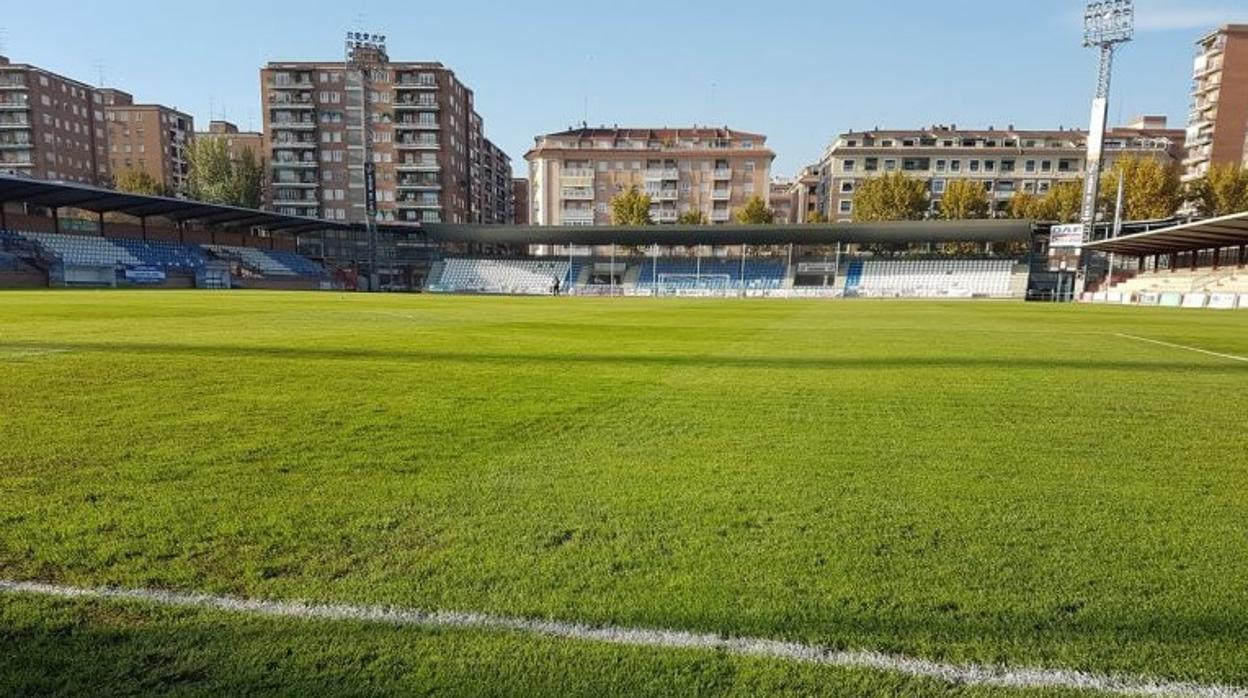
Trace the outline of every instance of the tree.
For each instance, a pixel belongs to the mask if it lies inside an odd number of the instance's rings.
[[[236,205],[248,208],[260,208],[264,201],[264,194],[266,167],[263,159],[258,159],[254,151],[249,147],[245,147],[240,153],[239,159],[233,163],[233,195],[235,199]]]
[[[1020,190],[1015,193],[1008,204],[1007,213],[1011,218],[1041,221],[1052,220],[1054,216],[1051,212],[1050,202],[1046,198]]]
[[[132,168],[127,168],[118,173],[115,184],[116,189],[123,192],[145,195],[156,196],[164,195],[166,192],[165,187],[150,174],[145,171]]]
[[[961,220],[986,218],[989,212],[991,204],[983,184],[962,178],[949,182],[940,203],[940,218],[947,220]]]
[[[1063,182],[1053,185],[1046,197],[1048,208],[1046,209],[1050,214],[1048,220],[1060,223],[1074,223],[1079,221],[1082,212],[1083,186],[1082,180]]]
[[[706,217],[701,210],[692,209],[678,215],[677,223],[681,225],[706,225],[708,222]]]
[[[650,216],[651,197],[640,192],[635,186],[628,191],[617,195],[611,201],[613,224],[623,226],[644,226],[653,225],[653,221]]]
[[[1102,184],[1100,194],[1100,204],[1103,212],[1111,219],[1115,210],[1119,178],[1124,182],[1124,197],[1123,220],[1150,220],[1168,218],[1174,215],[1180,206],[1183,198],[1178,167],[1164,165],[1156,159],[1128,156],[1118,160]]]
[[[812,211],[807,214],[805,223],[810,224],[821,224],[828,223],[828,217],[821,211]]]
[[[251,208],[259,208],[262,203],[265,180],[265,165],[250,148],[245,148],[237,161],[231,160],[227,145],[223,139],[211,138],[199,138],[192,143],[188,150],[190,169],[186,193],[190,198],[205,202]]]
[[[922,219],[928,207],[928,197],[926,184],[921,180],[908,176],[903,171],[867,179],[859,185],[854,201],[853,219],[857,222],[868,221],[917,220]]]
[[[1248,211],[1248,170],[1229,164],[1213,165],[1205,176],[1193,183],[1188,193],[1188,198],[1202,216],[1212,217],[1223,216]]]
[[[736,212],[736,219],[740,224],[749,225],[759,225],[772,224],[774,220],[774,212],[768,208],[766,204],[761,197],[756,195],[747,202],[746,206]]]

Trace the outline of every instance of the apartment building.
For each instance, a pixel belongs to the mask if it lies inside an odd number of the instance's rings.
[[[208,131],[195,132],[195,139],[216,139],[223,140],[231,161],[237,161],[241,158],[244,151],[250,149],[257,161],[263,160],[266,156],[264,136],[262,133],[241,131],[237,125],[231,122],[223,120],[214,120],[210,122]]]
[[[773,152],[766,147],[766,136],[723,128],[593,128],[583,127],[536,137],[535,147],[526,154],[530,175],[530,213],[532,224],[578,226],[611,224],[611,199],[634,187],[652,197],[651,218],[657,223],[674,223],[683,212],[701,211],[711,223],[726,223],[754,196],[769,198]]]
[[[1201,178],[1213,164],[1241,164],[1248,167],[1248,24],[1224,26],[1198,41],[1194,69],[1193,99],[1186,137],[1187,156],[1184,161],[1186,181]]]
[[[1046,194],[1055,183],[1082,179],[1085,167],[1087,133],[1079,130],[1018,130],[1014,128],[975,130],[940,125],[918,130],[878,130],[842,133],[827,150],[819,168],[819,207],[832,222],[852,220],[855,190],[865,179],[898,170],[927,181],[933,214],[938,210],[942,195],[949,181],[967,179],[982,182],[993,201],[995,212],[1003,214],[1015,192]],[[1129,154],[1153,157],[1177,166],[1183,158],[1184,131],[1166,128],[1166,117],[1148,116],[1107,132],[1105,146],[1105,167],[1110,167],[1119,158]]]
[[[771,182],[768,203],[768,207],[772,213],[774,224],[793,224],[797,217],[794,211],[793,188],[794,180],[790,178],[776,178]]]
[[[480,214],[476,220],[481,223],[492,224],[510,224],[515,222],[515,206],[512,188],[513,174],[510,157],[492,141],[483,138],[479,161],[480,166],[478,194]]]
[[[194,133],[193,116],[176,109],[157,104],[135,104],[132,94],[113,88],[99,89],[103,104],[108,133],[110,166],[115,177],[128,170],[145,172],[164,187],[168,194],[185,190],[190,168],[187,151]]]
[[[514,213],[513,220],[516,225],[526,226],[531,224],[531,217],[529,211],[530,204],[529,181],[527,178],[514,178],[512,182],[512,195],[514,207]]]
[[[44,179],[106,185],[110,180],[108,140],[102,96],[98,90],[86,84],[31,65],[14,63],[0,55],[0,172],[18,174]]]
[[[366,66],[367,85],[360,79],[361,71],[342,62],[272,62],[261,70],[265,146],[270,174],[271,205],[277,212],[321,217],[332,221],[365,221],[364,106],[367,102],[367,127],[370,133],[380,219],[389,222],[469,222],[478,184],[468,148],[480,137],[480,120],[474,117],[473,94],[448,68],[437,62],[393,62],[377,48],[356,48],[353,63]]]

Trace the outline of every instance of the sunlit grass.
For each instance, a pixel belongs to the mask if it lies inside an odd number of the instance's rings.
[[[333,294],[48,292],[0,293],[0,578],[85,585],[169,588],[267,598],[387,604],[730,633],[899,652],[944,661],[1025,664],[1248,685],[1248,454],[1244,445],[1248,365],[1115,337],[1120,332],[1248,356],[1248,314],[1014,304],[766,302],[378,297]],[[195,650],[201,661],[235,642],[256,649],[233,663],[239,677],[275,661],[272,690],[301,691],[300,674],[257,639],[272,631],[297,655],[327,632],[339,646],[312,675],[333,682],[363,676],[387,691],[385,662],[357,663],[352,642],[394,658],[416,644],[442,686],[491,686],[491,676],[466,678],[460,652],[489,659],[501,693],[692,692],[704,678],[710,691],[805,692],[813,671],[766,664],[762,683],[735,680],[746,662],[605,648],[477,634],[335,628],[154,612],[121,638],[114,662],[133,663],[137,646],[161,646],[180,658],[209,625],[221,644]],[[73,652],[80,640],[54,630],[70,616],[84,633],[108,632],[107,610],[0,597],[0,651],[21,643]],[[843,672],[821,677],[852,692],[928,691],[890,677]],[[0,659],[0,681],[23,675],[38,658],[25,650]],[[164,688],[226,687],[212,672]],[[609,661],[638,662],[626,678],[594,667]]]

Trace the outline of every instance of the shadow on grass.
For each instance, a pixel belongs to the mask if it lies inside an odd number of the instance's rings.
[[[242,358],[313,361],[364,361],[535,364],[627,365],[675,368],[717,368],[798,370],[890,370],[964,368],[1137,372],[1177,371],[1234,375],[1248,375],[1248,366],[1211,357],[1180,361],[1161,361],[1086,359],[1066,356],[1044,357],[976,356],[772,356],[681,354],[600,354],[446,351],[411,348],[402,349],[289,347],[234,345],[118,342],[0,342],[0,352],[71,351],[163,357],[194,357],[235,360]]]

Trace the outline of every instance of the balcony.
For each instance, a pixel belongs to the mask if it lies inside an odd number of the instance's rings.
[[[0,111],[25,111],[30,108],[28,100],[4,100],[0,102]]]
[[[313,120],[275,120],[270,122],[270,126],[275,130],[281,129],[290,130],[314,130],[316,127],[316,122]]]
[[[672,168],[665,168],[661,169],[650,169],[645,171],[645,179],[654,181],[674,181],[679,179],[679,173],[678,169]]]
[[[440,130],[440,124],[436,121],[414,121],[398,120],[393,123],[395,131],[432,130]]]
[[[679,215],[677,211],[673,209],[651,209],[650,216],[653,221],[659,223],[673,223],[677,221],[679,217]]]
[[[718,189],[711,192],[711,199],[714,201],[729,201],[731,198],[731,189]]]
[[[0,80],[0,90],[24,90],[28,88],[25,82],[20,79],[5,78]]]
[[[318,145],[317,141],[313,140],[276,140],[272,142],[272,148],[276,150],[285,149],[315,149]]]
[[[714,180],[719,181],[728,180],[732,179],[733,173],[733,169],[723,168],[718,168],[714,170],[713,175]]]
[[[440,150],[440,145],[438,141],[430,140],[406,140],[401,139],[394,141],[395,150]]]
[[[402,209],[413,209],[436,210],[442,210],[442,205],[435,199],[406,199],[399,197],[396,201],[396,207]]]
[[[566,200],[592,201],[595,197],[595,193],[592,187],[564,187],[561,192],[561,197]]]
[[[396,184],[396,189],[406,190],[429,191],[440,191],[442,187],[441,183],[436,180],[418,180],[412,179],[406,180],[400,179]]]
[[[710,219],[712,223],[723,223],[731,221],[731,211],[724,209],[716,209],[711,212]]]
[[[404,99],[393,102],[393,106],[395,110],[415,110],[436,111],[441,109],[436,101],[428,100],[408,100]]]
[[[28,130],[32,127],[28,119],[22,118],[15,118],[17,119],[4,120],[0,120],[0,130]]]
[[[649,196],[654,201],[677,201],[679,198],[679,190],[672,188],[667,189],[649,189],[645,190],[645,194]]]
[[[304,208],[319,208],[320,202],[315,198],[308,198],[304,199],[274,199],[274,206],[292,206]]]
[[[269,85],[270,89],[287,91],[288,90],[298,90],[311,91],[313,88],[313,83],[310,77],[309,78],[294,80],[280,79],[272,81]]]
[[[31,149],[33,146],[30,141],[15,141],[0,140],[0,150],[24,150]]]
[[[401,79],[393,83],[395,90],[438,90],[437,80]]]
[[[561,211],[561,222],[565,224],[576,225],[592,225],[595,218],[594,210],[591,208],[570,208]]]
[[[435,161],[401,161],[395,163],[396,171],[405,172],[440,172],[442,167]]]
[[[270,162],[274,169],[291,168],[316,168],[319,162],[313,158],[310,159],[275,159]]]

